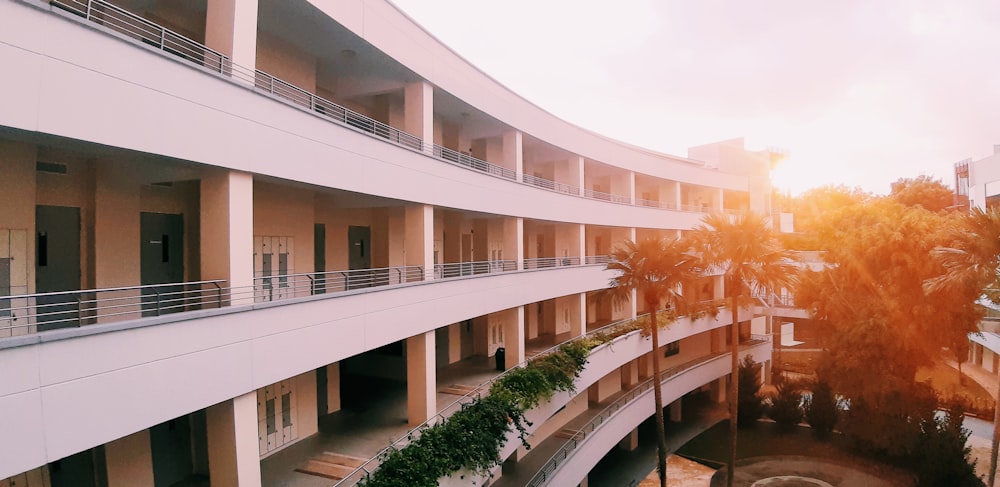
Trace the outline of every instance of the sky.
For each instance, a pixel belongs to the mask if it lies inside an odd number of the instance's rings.
[[[453,50],[516,93],[565,120],[620,140],[684,157],[688,147],[743,136],[749,149],[782,148],[791,156],[773,175],[775,187],[792,194],[826,184],[841,184],[880,194],[889,193],[890,183],[902,177],[933,176],[952,186],[954,162],[988,156],[1000,141],[1000,10],[997,0],[845,0],[829,1],[777,0],[618,0],[392,0],[395,4]]]

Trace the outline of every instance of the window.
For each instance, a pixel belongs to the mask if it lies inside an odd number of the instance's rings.
[[[675,342],[668,343],[665,347],[664,357],[668,357],[670,356],[679,354],[680,350],[680,341],[673,341]]]

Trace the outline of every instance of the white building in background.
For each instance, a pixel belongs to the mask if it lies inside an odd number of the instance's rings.
[[[645,311],[636,296],[623,307],[594,294],[607,285],[606,256],[621,240],[676,235],[695,226],[706,212],[768,209],[770,152],[746,152],[740,139],[693,148],[689,158],[660,154],[602,137],[561,120],[514,94],[461,58],[385,0],[0,0],[0,251],[0,480],[0,486],[270,486],[337,477],[425,420],[475,385],[503,346],[502,369],[544,348]],[[729,359],[716,360],[726,343],[726,311],[715,318],[681,322],[661,333],[667,351],[647,354],[648,342],[633,333],[613,349],[596,350],[573,395],[562,394],[534,413],[531,443],[553,440],[564,425],[647,379],[653,358],[679,370],[664,384],[674,420],[681,420],[681,398],[705,391],[722,400]],[[649,395],[638,398],[574,456],[558,485],[585,483],[588,470],[615,444],[635,445],[636,426],[653,412]],[[688,292],[707,300],[724,295],[721,276],[708,276]],[[745,350],[766,361],[771,344],[749,338]],[[526,454],[510,441],[502,455],[512,466]]]

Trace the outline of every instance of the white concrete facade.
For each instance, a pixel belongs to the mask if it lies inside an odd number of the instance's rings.
[[[96,468],[93,485],[154,485],[191,475],[209,478],[212,486],[260,486],[261,460],[319,432],[319,416],[335,413],[354,395],[343,378],[372,377],[406,383],[409,424],[419,424],[437,413],[438,368],[505,348],[507,369],[525,360],[532,340],[557,343],[613,320],[635,318],[639,299],[612,305],[595,293],[608,285],[605,257],[620,241],[691,230],[708,211],[767,210],[766,153],[749,152],[733,141],[692,149],[690,158],[660,154],[593,134],[539,109],[466,62],[386,1],[292,0],[204,0],[192,2],[0,0],[0,63],[9,74],[0,80],[0,258],[0,370],[0,413],[0,479],[42,478],[49,487],[61,487],[80,454]],[[579,396],[558,399],[574,405],[546,424],[547,410],[537,411],[536,439],[544,439],[575,413],[644,377],[641,339],[629,337],[634,354],[594,362],[582,379]],[[728,324],[726,312],[710,322],[681,322],[664,333],[662,343],[682,341],[684,358],[713,352],[707,332]],[[714,374],[671,387],[675,399],[720,377]],[[351,360],[369,365],[369,376],[350,366]],[[173,463],[176,448],[188,459]],[[122,30],[129,22],[146,30]]]

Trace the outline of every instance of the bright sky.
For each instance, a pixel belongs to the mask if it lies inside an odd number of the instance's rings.
[[[575,124],[627,142],[682,156],[688,147],[745,135],[750,150],[774,146],[789,150],[791,157],[774,175],[775,186],[793,193],[824,184],[844,184],[883,194],[897,178],[929,174],[952,186],[954,161],[986,157],[1000,141],[1000,5],[996,0],[893,0],[873,1],[729,0],[503,0],[391,0],[426,29],[478,67],[530,101]]]

